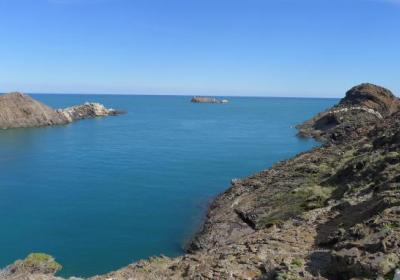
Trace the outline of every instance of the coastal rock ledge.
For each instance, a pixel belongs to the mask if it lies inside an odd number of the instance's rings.
[[[102,104],[96,103],[87,103],[63,109],[54,110],[54,109],[40,102],[25,94],[17,92],[14,92],[0,96],[0,128],[4,129],[15,128],[37,127],[55,125],[60,125],[67,124],[82,119],[98,117],[118,115],[120,112],[113,109],[107,109]]]
[[[317,136],[324,136],[324,145],[310,151],[302,153],[291,159],[282,161],[267,169],[246,178],[233,180],[231,187],[217,197],[210,205],[204,225],[189,246],[187,254],[174,258],[161,256],[142,260],[110,273],[89,278],[90,280],[167,279],[315,279],[381,279],[392,279],[400,265],[400,119],[399,100],[387,90],[371,84],[363,84],[350,91],[338,105],[313,119],[317,121],[323,116],[331,114],[338,120],[326,129],[319,129]],[[5,280],[39,279],[55,280],[54,271],[46,268],[53,259],[46,258],[44,268],[37,261],[34,267],[28,266],[29,270],[6,268],[1,274]],[[310,132],[315,130],[313,121],[307,123]]]

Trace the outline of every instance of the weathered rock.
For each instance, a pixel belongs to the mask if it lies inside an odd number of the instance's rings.
[[[61,125],[73,122],[81,119],[106,116],[119,114],[120,112],[113,109],[107,109],[102,104],[96,103],[86,103],[83,105],[74,106],[66,109],[55,110],[36,100],[25,94],[15,92],[0,96],[0,128],[6,129],[11,128],[18,128],[37,127],[55,125]]]
[[[71,122],[82,119],[98,117],[109,116],[114,116],[120,113],[120,112],[113,109],[108,109],[103,105],[99,103],[88,103],[87,101],[87,103],[66,108],[57,110],[57,114],[58,112],[60,114],[70,122]]]

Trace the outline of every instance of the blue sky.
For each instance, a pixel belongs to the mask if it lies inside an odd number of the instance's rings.
[[[257,0],[0,0],[0,92],[16,90],[30,92],[149,94],[261,95],[272,96],[318,96],[323,97],[342,96],[345,90],[358,83],[366,81],[384,85],[400,95],[400,0],[283,0],[279,1]]]

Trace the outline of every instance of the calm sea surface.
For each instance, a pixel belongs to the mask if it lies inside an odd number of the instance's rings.
[[[276,161],[288,158],[317,144],[313,141],[297,138],[293,126],[336,103],[335,99],[255,98],[230,98],[231,103],[224,105],[202,104],[190,104],[190,97],[71,95],[35,95],[36,98],[56,108],[64,107],[88,101],[100,102],[109,107],[127,110],[127,114],[120,116],[80,121],[70,125],[44,128],[5,130],[0,132],[0,268],[32,252],[45,252],[54,256],[64,267],[61,276],[88,276],[114,270],[141,258],[162,254],[173,256],[181,254],[183,246],[200,224],[208,202],[217,194],[229,187],[231,179],[246,176],[270,166]]]

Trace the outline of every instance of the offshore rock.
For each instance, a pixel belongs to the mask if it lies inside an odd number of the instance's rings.
[[[82,105],[78,105],[70,107],[63,109],[58,109],[57,112],[70,122],[71,122],[82,119],[98,117],[109,116],[114,116],[119,114],[121,113],[113,109],[108,109],[103,105],[99,103],[90,103],[86,102],[86,103]]]
[[[191,100],[192,103],[208,103],[217,104],[228,103],[230,102],[226,99],[221,99],[223,100],[213,97],[193,97]]]

